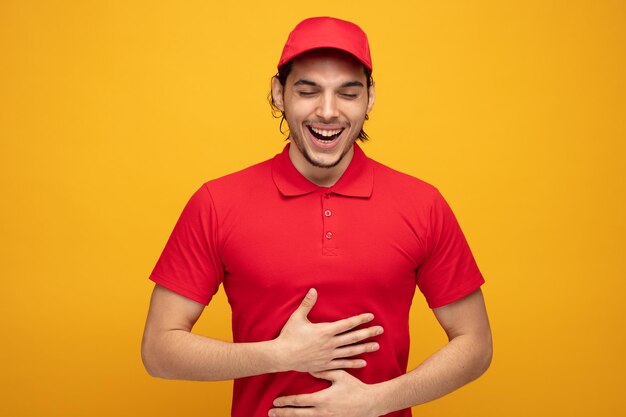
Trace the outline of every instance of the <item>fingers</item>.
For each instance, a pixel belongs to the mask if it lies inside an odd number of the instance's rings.
[[[334,354],[337,359],[332,360],[318,372],[330,370],[345,369],[356,369],[365,367],[368,363],[362,359],[349,359],[350,357],[369,352],[373,352],[379,350],[379,344],[375,342],[335,349]]]
[[[378,343],[374,342],[357,345],[348,346],[339,348],[334,351],[334,356],[339,360],[343,358],[349,358],[363,353],[374,352],[380,348]]]
[[[325,368],[319,370],[319,372],[323,371],[339,369],[356,369],[365,367],[367,364],[365,360],[359,359],[336,359],[329,362]]]
[[[285,396],[277,398],[273,401],[273,405],[276,407],[294,406],[299,407],[308,407],[317,405],[316,398],[316,394],[299,394],[297,395],[293,395]]]
[[[365,313],[359,315],[336,321],[328,324],[330,331],[334,334],[338,334],[343,333],[352,329],[358,326],[371,321],[374,319],[374,315],[370,313]]]
[[[362,340],[377,336],[383,333],[383,328],[380,326],[373,326],[365,329],[356,330],[348,333],[346,333],[336,336],[334,341],[337,346],[345,346],[353,344],[358,342]]]
[[[269,410],[268,415],[270,417],[314,417],[319,416],[319,412],[314,408],[307,407],[303,408],[297,408],[288,407],[284,408],[273,408]]]
[[[306,318],[311,310],[315,304],[317,300],[317,291],[312,287],[307,293],[295,313],[299,315],[303,318]]]

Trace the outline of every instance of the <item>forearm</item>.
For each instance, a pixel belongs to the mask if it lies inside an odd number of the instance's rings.
[[[443,396],[455,390],[477,378],[489,367],[492,351],[490,338],[480,338],[468,335],[461,335],[449,341],[446,345],[429,357],[415,369],[401,376],[379,384],[372,385],[373,392],[380,415],[407,408],[428,402]]]
[[[306,318],[318,298],[315,289],[310,290],[282,328],[277,338],[267,341],[251,343],[230,343],[194,334],[191,331],[204,306],[157,285],[154,290],[142,341],[142,360],[147,371],[153,376],[170,379],[199,380],[228,380],[263,374],[287,371],[311,372],[343,368],[358,368],[366,365],[362,359],[351,357],[378,349],[378,344],[371,341],[360,343],[384,332],[380,326],[357,328],[373,319],[373,314],[366,313],[329,323],[312,323]]]
[[[250,343],[231,343],[202,336],[183,330],[169,330],[153,337],[148,336],[144,338],[142,349],[142,356],[146,369],[152,376],[169,379],[196,380],[206,381],[217,380],[227,380],[279,371],[281,366],[277,363],[273,341]]]

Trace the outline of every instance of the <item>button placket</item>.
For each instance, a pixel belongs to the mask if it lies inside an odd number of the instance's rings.
[[[332,205],[333,199],[330,193],[325,193],[322,197],[321,202],[323,229],[323,234],[322,238],[323,244],[323,255],[336,255],[335,249],[337,248],[336,239],[337,237],[335,231],[335,214]]]

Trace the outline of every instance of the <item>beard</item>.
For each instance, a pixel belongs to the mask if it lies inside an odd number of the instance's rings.
[[[324,168],[328,169],[332,168],[336,166],[340,163],[351,148],[355,141],[356,140],[352,140],[348,145],[346,145],[339,157],[335,161],[328,163],[323,163],[314,159],[309,152],[308,149],[301,145],[301,142],[292,140],[298,148],[308,163],[309,162],[312,166],[319,168]]]
[[[345,156],[350,150],[356,141],[358,135],[355,136],[347,141],[338,158],[334,161],[327,163],[317,160],[315,160],[309,149],[303,144],[307,141],[298,135],[294,135],[290,130],[288,138],[298,149],[308,163],[317,168],[329,169],[335,167],[340,164]],[[357,131],[361,131],[362,126]]]

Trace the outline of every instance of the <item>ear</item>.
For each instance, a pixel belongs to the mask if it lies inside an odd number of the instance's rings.
[[[367,109],[366,113],[370,113],[372,110],[375,100],[375,82],[373,81],[371,86],[369,87],[368,88],[368,100]]]
[[[271,83],[271,89],[272,99],[275,105],[279,110],[284,112],[283,87],[277,77],[273,77]]]

